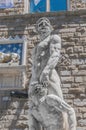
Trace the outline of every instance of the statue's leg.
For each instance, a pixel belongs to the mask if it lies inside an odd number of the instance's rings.
[[[74,109],[64,101],[61,101],[61,104],[59,106],[59,110],[63,112],[66,112],[68,115],[68,120],[69,126],[69,130],[76,130],[76,118]]]
[[[54,94],[61,98],[62,100],[63,98],[63,96],[61,88],[61,84],[59,76],[56,71],[57,70],[53,69],[50,74],[49,81],[48,94]]]
[[[29,130],[41,130],[41,127],[39,122],[29,113]]]
[[[52,94],[50,95],[48,95],[46,99],[47,103],[49,106],[53,106],[56,111],[58,112],[58,111],[62,112],[66,112],[68,117],[66,118],[68,118],[69,130],[76,130],[76,118],[74,109],[63,100],[57,96]]]

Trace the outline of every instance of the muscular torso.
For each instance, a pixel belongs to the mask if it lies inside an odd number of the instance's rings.
[[[32,59],[33,63],[32,68],[32,75],[31,79],[30,84],[34,83],[36,81],[40,82],[40,76],[47,64],[50,58],[51,58],[51,61],[49,64],[49,65],[53,64],[52,65],[56,64],[58,60],[56,59],[59,59],[59,55],[61,47],[61,43],[58,36],[56,35],[51,35],[53,36],[49,36],[38,44],[33,50],[32,55]],[[55,68],[54,68],[50,70],[51,72],[51,74],[49,76],[49,85],[48,92],[51,93],[52,93],[59,96],[59,97],[63,98],[60,84],[60,80],[58,74],[56,72]],[[54,55],[52,59],[51,57],[52,57],[53,52],[57,52],[55,53],[55,57]],[[29,91],[32,91],[30,90],[31,88],[29,87]]]
[[[33,79],[38,81],[40,76],[40,75],[45,67],[47,63],[50,56],[49,48],[50,42],[50,36],[48,37],[44,40],[41,42],[34,48],[33,52],[32,56],[33,55],[32,59],[33,61],[32,74],[32,78],[35,78]]]

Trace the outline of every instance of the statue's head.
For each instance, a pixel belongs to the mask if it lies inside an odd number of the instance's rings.
[[[53,29],[51,25],[49,20],[45,17],[43,17],[39,19],[36,23],[36,29],[39,34],[46,34],[46,35],[51,33]]]
[[[32,95],[38,96],[41,97],[46,95],[47,93],[47,87],[43,84],[37,84],[39,83],[35,84],[31,87],[33,87],[32,91]]]

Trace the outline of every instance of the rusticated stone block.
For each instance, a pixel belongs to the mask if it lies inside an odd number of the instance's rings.
[[[68,93],[68,89],[67,88],[63,88],[62,90],[64,94],[67,94]]]
[[[76,23],[75,25],[75,23],[71,23],[67,25],[69,26],[67,27],[76,27],[80,25]]]
[[[80,98],[83,99],[85,99],[86,95],[86,94],[80,94]]]
[[[64,70],[66,71],[62,71],[60,72],[62,76],[66,76],[71,75],[71,71],[70,71]]]
[[[86,76],[83,76],[83,82],[86,82]]]
[[[74,52],[78,53],[79,52],[83,52],[83,46],[74,46]]]
[[[84,114],[85,112],[86,114],[86,107],[81,108],[83,107],[78,107],[78,110],[79,112]]]
[[[86,119],[80,119],[82,120],[78,120],[78,122],[80,125],[81,126],[86,126]]]
[[[83,117],[86,118],[86,113],[85,114],[84,112]]]
[[[77,129],[75,130],[86,130],[86,127],[77,127]]]
[[[85,65],[80,65],[78,66],[79,70],[85,70],[86,69],[86,65],[84,64]]]
[[[85,91],[85,89],[83,88],[70,88],[69,91],[69,93],[78,94],[86,92]]]
[[[83,116],[82,113],[76,113],[77,119],[82,119]]]
[[[86,70],[84,70],[74,71],[73,69],[72,74],[72,75],[85,76],[86,76]]]
[[[82,58],[86,58],[86,53],[79,53],[79,57]]]
[[[67,53],[73,53],[73,47],[68,47],[67,49]]]
[[[63,42],[62,46],[63,44],[63,47],[68,47],[76,45],[75,44],[74,40],[73,39],[73,43],[70,39],[71,43],[69,42]]]
[[[79,77],[75,77],[75,82],[83,82],[83,77],[81,76],[77,76]]]
[[[62,84],[62,87],[65,88],[70,88],[71,86],[71,84]]]
[[[72,87],[75,88],[79,87],[79,83],[72,83]]]
[[[73,94],[67,94],[63,96],[65,97],[64,98],[68,99],[67,100],[71,99],[73,103],[73,101],[72,99],[76,98],[75,97],[75,95]]]
[[[83,37],[80,37],[80,42],[86,42],[86,40],[85,36],[81,36]]]
[[[85,28],[83,27],[77,27],[76,30],[76,32],[81,32],[81,33],[85,32]]]
[[[76,32],[75,31],[74,36],[77,37],[81,36],[81,33],[80,32]]]
[[[68,68],[68,70],[75,70],[76,68],[76,66],[74,65],[69,65]]]
[[[86,52],[86,46],[84,48],[84,52]],[[86,42],[84,43],[86,44]]]
[[[67,29],[60,29],[60,33],[67,33],[71,32],[69,28],[65,28]],[[74,33],[76,29],[75,28],[73,29],[71,28]]]
[[[78,58],[78,54],[69,54],[70,56],[70,58],[75,58],[73,59]]]
[[[86,107],[86,99],[81,100],[79,99],[74,99],[74,105],[84,107]]]
[[[71,77],[66,76],[68,77],[61,77],[62,82],[65,83],[70,83],[74,82],[74,77],[69,76]]]
[[[72,64],[77,65],[81,65],[85,64],[85,60],[83,59],[78,59],[80,58],[76,59],[78,58],[74,59],[71,59]]]

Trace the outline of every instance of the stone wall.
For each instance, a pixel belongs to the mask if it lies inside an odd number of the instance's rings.
[[[24,2],[25,0],[21,0],[21,2],[19,2],[19,0],[14,0],[14,7],[13,8],[8,8],[8,9],[0,9],[0,16],[3,16],[3,15],[6,16],[6,15],[16,15],[16,14],[24,14],[25,12],[24,11],[26,10],[24,8],[27,7],[24,5],[25,4],[25,2]],[[83,10],[83,9],[86,9],[86,0],[77,0],[77,1],[76,0],[70,0],[70,10],[74,11],[74,10]],[[29,13],[29,7],[28,7],[28,13]],[[29,1],[29,0],[28,0]],[[27,3],[26,3],[27,4]],[[29,3],[28,3],[29,4]],[[29,5],[28,5],[29,6]]]
[[[86,9],[86,0],[70,0],[71,8],[71,10],[81,10]]]
[[[64,96],[65,101],[69,103],[75,110],[77,118],[77,130],[86,130],[86,10],[84,11],[67,12],[51,13],[33,14],[9,16],[1,16],[0,19],[0,38],[4,36],[6,38],[10,36],[14,37],[15,35],[19,35],[20,37],[25,35],[27,38],[27,44],[28,42],[27,49],[27,79],[27,83],[26,88],[28,88],[29,80],[29,79],[31,75],[31,52],[33,47],[38,43],[39,39],[38,35],[36,32],[35,27],[34,27],[37,20],[41,17],[47,17],[51,22],[55,31],[53,33],[57,34],[61,37],[62,41],[62,52],[61,50],[62,55],[62,59],[56,67],[61,77],[62,89]],[[28,106],[27,99],[17,98],[11,97],[10,95],[10,91],[0,91],[0,130],[28,130]]]
[[[10,92],[8,91],[0,91],[0,130],[28,130],[28,104],[26,99],[17,98],[13,98],[10,96]]]
[[[9,15],[22,14],[24,13],[24,0],[20,0],[22,1],[20,3],[19,0],[13,0],[14,2],[14,7],[12,8],[4,9],[0,9],[0,16],[6,15],[4,16]]]

